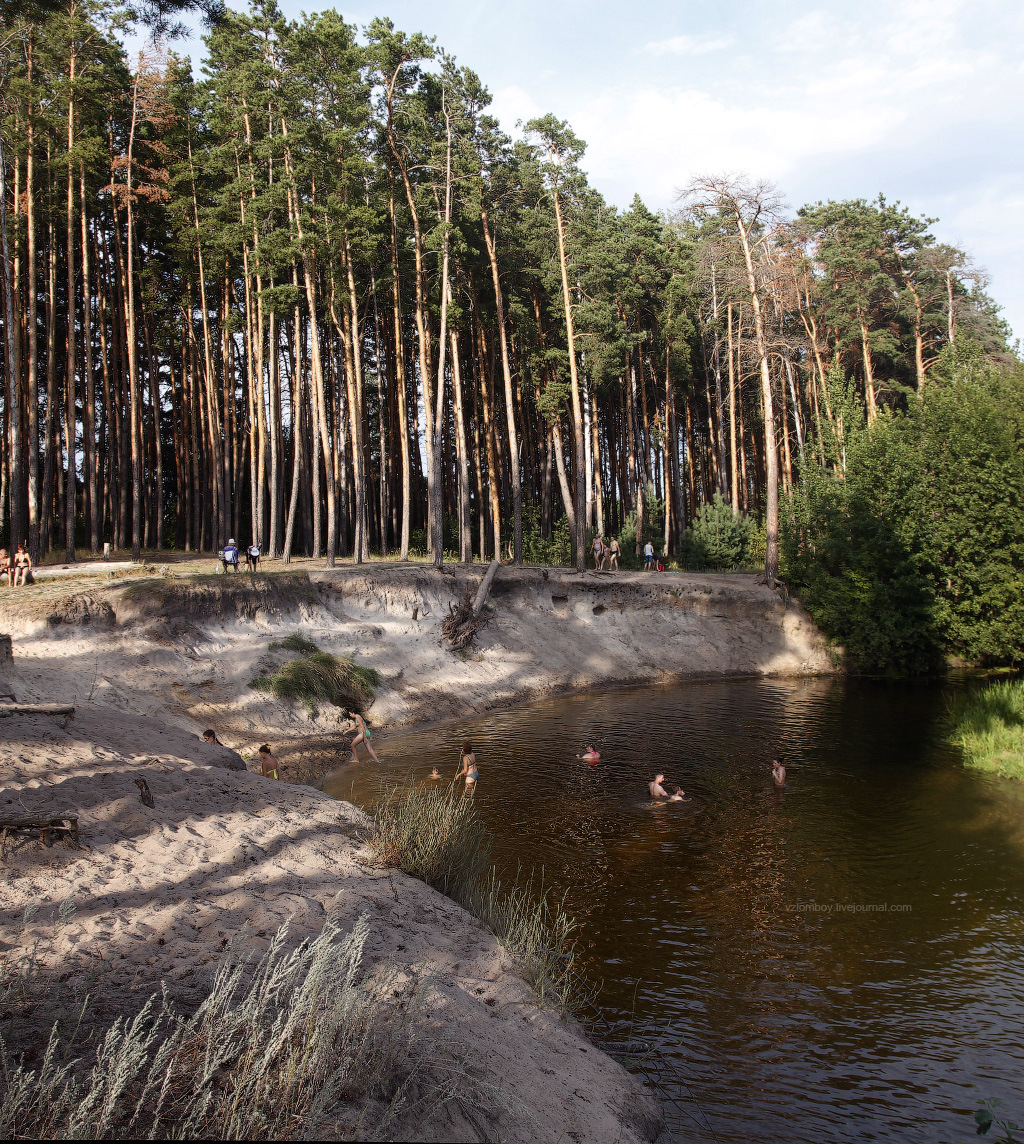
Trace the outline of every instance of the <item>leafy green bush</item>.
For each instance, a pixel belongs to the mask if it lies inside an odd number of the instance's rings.
[[[716,492],[712,501],[703,503],[698,510],[691,524],[684,532],[679,545],[679,558],[684,567],[692,569],[730,569],[744,566],[750,561],[752,545],[757,531],[755,524],[746,516],[734,513],[730,505]]]
[[[319,650],[318,646],[296,631],[280,642],[270,644],[271,648],[284,648],[300,652],[304,658],[289,661],[272,673],[260,675],[249,683],[254,690],[270,692],[281,700],[304,703],[314,715],[322,704],[360,710],[373,701],[381,676],[376,669],[356,665],[350,657],[339,657]]]
[[[999,371],[965,338],[945,352],[920,400],[912,399],[906,414],[881,413],[871,427],[847,423],[837,445],[835,467],[824,470],[812,461],[805,467],[799,488],[783,510],[782,571],[824,631],[846,647],[849,665],[858,670],[906,673],[935,671],[949,654],[980,664],[1021,664],[1024,654],[1024,370]]]
[[[1016,679],[997,682],[954,696],[949,705],[950,717],[953,724],[950,741],[962,750],[965,762],[968,766],[992,772],[1008,778],[1024,779],[1024,681]]]

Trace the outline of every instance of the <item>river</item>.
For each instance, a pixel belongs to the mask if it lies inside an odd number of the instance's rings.
[[[329,793],[367,805],[384,781],[423,780],[435,764],[449,777],[456,773],[462,737],[471,739],[481,770],[476,802],[493,835],[500,865],[542,869],[547,883],[565,891],[578,923],[579,966],[609,1021],[631,1020],[653,1051],[640,1065],[664,1098],[672,1139],[682,1141],[955,1141],[973,1135],[972,1113],[981,1098],[1001,1098],[1010,1118],[1024,1119],[1024,962],[1021,958],[1024,910],[1024,788],[966,771],[942,740],[943,690],[934,686],[819,679],[710,682],[609,691],[546,701],[380,742],[383,766],[349,765],[331,777]],[[652,804],[645,785],[657,770],[685,789],[689,803]],[[769,771],[772,755],[782,755],[789,770],[785,787],[777,790]],[[603,759],[592,769],[574,758],[591,742]]]

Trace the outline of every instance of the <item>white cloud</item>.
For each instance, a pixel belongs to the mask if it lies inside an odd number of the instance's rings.
[[[735,41],[732,37],[722,37],[678,35],[663,40],[650,42],[645,45],[645,51],[657,56],[671,55],[682,56],[697,56],[722,50],[733,45]]]

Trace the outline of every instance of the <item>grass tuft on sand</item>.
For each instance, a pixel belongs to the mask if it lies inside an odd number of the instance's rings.
[[[543,1002],[563,1013],[576,1013],[589,997],[574,968],[573,932],[576,926],[561,900],[532,875],[505,886],[490,861],[490,838],[477,814],[474,801],[460,790],[410,786],[386,790],[373,808],[376,823],[369,842],[379,866],[399,868],[444,893],[484,923],[492,931],[510,955],[519,974],[533,987]]]
[[[249,683],[253,689],[272,693],[281,700],[304,703],[314,715],[325,704],[360,710],[372,702],[381,678],[378,670],[355,664],[351,658],[337,656],[321,651],[315,643],[296,630],[283,640],[270,645],[271,649],[283,649],[298,652],[302,658],[289,661],[273,672],[259,676]]]
[[[504,1103],[496,1085],[479,1078],[460,1045],[440,1042],[429,1013],[429,983],[412,984],[392,966],[364,972],[362,962],[370,922],[365,914],[348,934],[330,916],[319,935],[289,949],[287,923],[279,929],[267,952],[257,962],[232,955],[219,965],[209,994],[192,1015],[176,1011],[165,995],[154,995],[136,1016],[116,1020],[101,1039],[76,1039],[75,1024],[55,1024],[37,1063],[6,1062],[0,1073],[0,1139],[213,1139],[236,1140],[311,1139],[410,1139],[422,1123],[450,1103],[494,1114]]]
[[[948,707],[953,725],[950,742],[962,749],[965,765],[1009,778],[1024,779],[1024,679],[999,681],[955,696]]]

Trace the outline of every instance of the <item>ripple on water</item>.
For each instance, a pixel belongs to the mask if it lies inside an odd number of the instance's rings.
[[[481,766],[478,807],[495,836],[497,857],[508,866],[544,867],[545,882],[566,890],[580,925],[581,970],[596,986],[609,1019],[634,1019],[657,1048],[650,1068],[663,1095],[675,1140],[928,1142],[967,1135],[978,1098],[1001,1097],[1010,1116],[1024,1116],[1019,1080],[1022,1065],[1024,789],[965,772],[942,743],[942,691],[917,685],[775,680],[709,683],[601,693],[542,702],[387,741],[384,767],[345,767],[331,792],[367,802],[381,783],[424,779],[434,764],[454,775],[463,737],[471,738]],[[686,790],[690,804],[651,804],[645,785],[657,770]],[[788,785],[776,790],[767,765],[774,754],[786,758]],[[603,763],[590,769],[573,758],[589,742],[599,747]]]

